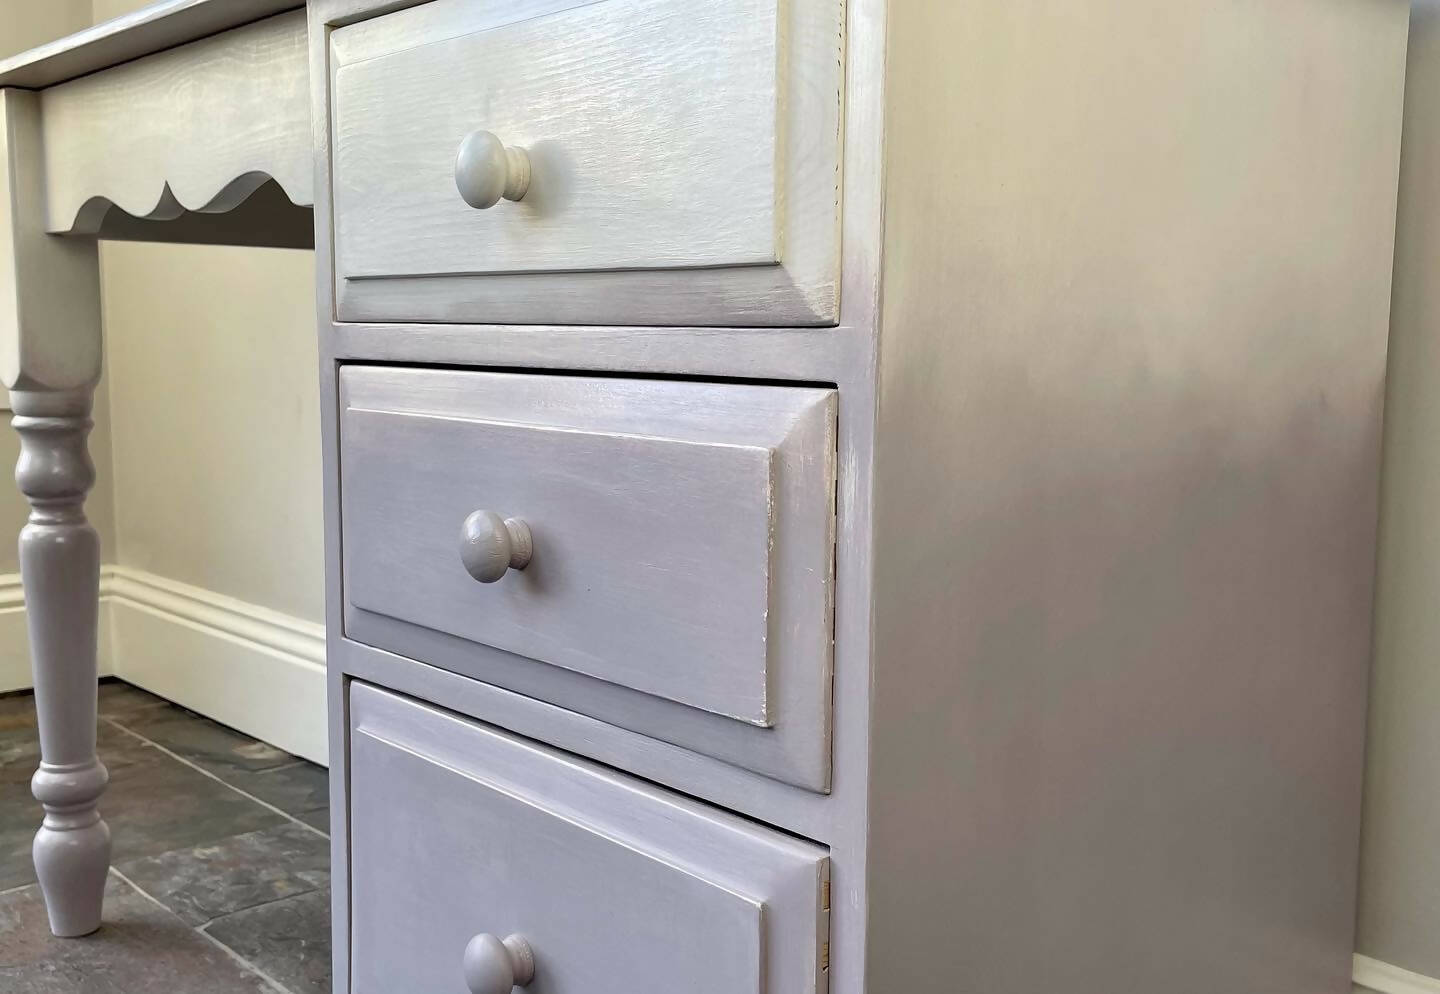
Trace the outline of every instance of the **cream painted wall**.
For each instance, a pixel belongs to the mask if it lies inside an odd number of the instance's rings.
[[[92,18],[91,0],[0,0],[0,55],[8,55],[20,52],[89,26]]]
[[[116,561],[132,567],[317,622],[324,618],[317,354],[313,312],[313,255],[307,251],[105,243],[101,253],[116,504]]]
[[[1360,954],[1433,978],[1440,978],[1440,609],[1440,376],[1440,0],[1416,0],[1412,9],[1392,307],[1377,585],[1375,654],[1372,681],[1357,947]]]
[[[133,11],[148,5],[151,0],[94,0],[89,6],[95,24]]]
[[[314,254],[289,250],[105,242],[101,248],[102,284],[115,470],[116,560],[129,566],[318,623],[323,621],[324,607],[318,375],[313,306]],[[146,6],[147,0],[92,0],[96,23]]]

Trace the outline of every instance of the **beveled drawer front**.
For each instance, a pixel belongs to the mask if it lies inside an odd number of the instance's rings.
[[[504,994],[533,974],[524,988],[542,994],[818,994],[825,989],[822,955],[828,935],[826,850],[656,788],[364,684],[352,683],[350,692],[349,835],[352,994],[427,992]]]
[[[842,0],[490,0],[437,0],[332,32],[332,168],[337,307],[341,320],[418,320],[501,323],[820,325],[836,323],[838,312]]]
[[[441,665],[817,790],[828,787],[835,462],[835,395],[830,389],[350,366],[341,373],[343,573],[348,637]],[[505,652],[476,652],[476,642]]]

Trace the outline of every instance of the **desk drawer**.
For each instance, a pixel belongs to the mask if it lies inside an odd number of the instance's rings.
[[[350,695],[349,808],[352,994],[510,991],[514,962],[496,940],[520,935],[533,958],[533,978],[524,988],[542,994],[817,994],[824,991],[823,949],[828,936],[826,850],[624,777],[363,684],[352,684]]]
[[[340,319],[562,324],[833,325],[838,316],[840,120],[843,0],[522,0],[518,2],[438,0],[332,32],[332,150],[336,291]],[[508,145],[528,163],[500,153]]]
[[[835,465],[835,394],[830,389],[351,366],[341,371],[341,488],[346,636],[418,658],[819,791],[828,786]]]

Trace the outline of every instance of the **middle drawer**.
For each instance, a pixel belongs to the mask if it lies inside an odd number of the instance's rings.
[[[578,376],[347,366],[340,372],[341,499],[345,633],[351,639],[422,660],[814,790],[829,789],[836,393],[830,389]]]

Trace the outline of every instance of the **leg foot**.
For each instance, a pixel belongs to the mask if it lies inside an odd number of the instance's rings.
[[[108,781],[108,771],[98,760],[66,768],[43,763],[32,779],[32,791],[45,807],[45,817],[32,846],[35,869],[45,899],[52,933],[61,937],[78,937],[94,932],[100,926],[103,895],[110,862],[111,840],[109,829],[96,810],[96,800]]]

